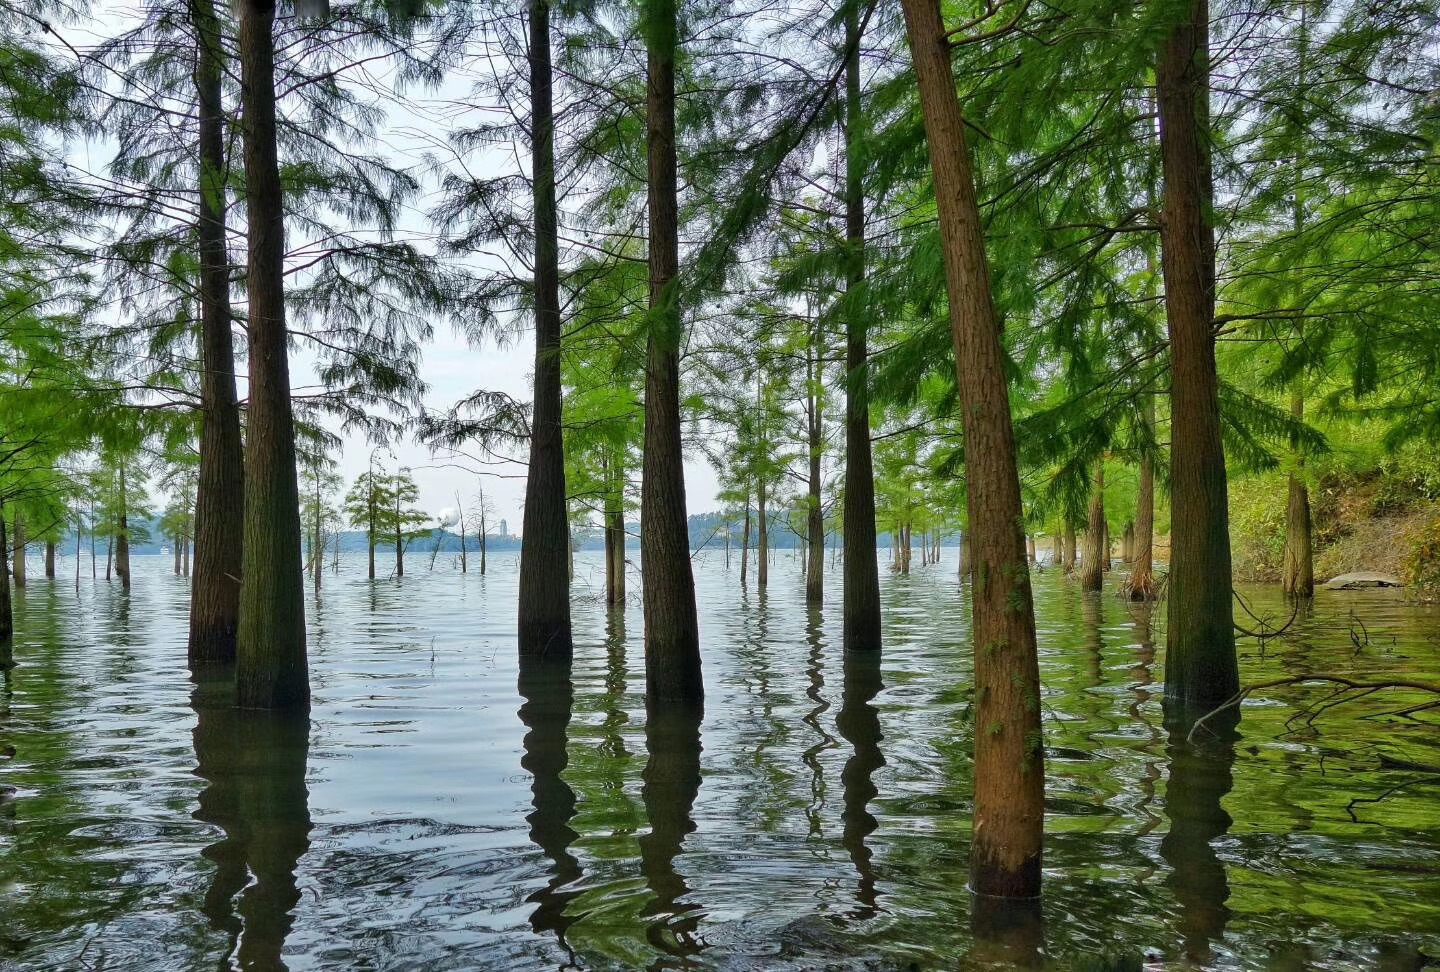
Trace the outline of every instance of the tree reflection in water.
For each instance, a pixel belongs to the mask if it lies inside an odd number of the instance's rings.
[[[876,882],[872,861],[873,851],[865,842],[879,825],[868,804],[878,793],[872,775],[886,764],[880,746],[882,738],[879,713],[873,702],[882,687],[880,651],[844,652],[842,705],[836,720],[838,732],[852,746],[852,753],[845,763],[841,773],[843,798],[842,821],[842,843],[856,871],[858,879],[855,895],[858,908],[854,916],[863,920],[878,913]]]
[[[285,940],[294,922],[293,910],[300,899],[295,866],[308,849],[311,826],[306,778],[310,724],[308,715],[239,709],[233,706],[233,677],[229,671],[197,672],[192,701],[198,719],[193,735],[197,775],[207,781],[193,817],[220,827],[225,835],[205,849],[204,856],[216,864],[216,872],[202,907],[212,926],[229,934],[231,947],[220,964],[229,968],[232,957],[241,969],[262,971],[286,969],[282,958]]]
[[[581,866],[569,849],[577,836],[571,824],[575,814],[576,794],[562,776],[568,764],[568,731],[574,699],[570,660],[521,656],[518,689],[523,702],[517,715],[526,728],[521,766],[532,775],[532,811],[527,817],[530,838],[551,862],[549,881],[525,900],[537,906],[530,916],[531,927],[538,933],[554,933],[573,964],[575,956],[565,936],[574,919],[566,915],[567,904],[579,892],[567,889],[581,878]]]
[[[644,912],[652,921],[646,934],[652,945],[679,959],[681,967],[691,967],[690,958],[705,946],[695,933],[699,920],[698,905],[683,902],[690,889],[674,863],[681,851],[686,836],[695,830],[692,811],[700,785],[701,724],[703,711],[699,706],[650,704],[647,711],[646,736],[648,759],[642,775],[642,799],[651,829],[639,838],[640,864],[652,897]]]
[[[1231,791],[1238,713],[1230,712],[1205,724],[1214,732],[1201,731],[1193,742],[1187,741],[1188,721],[1173,719],[1167,752],[1169,764],[1164,805],[1171,827],[1161,843],[1160,854],[1171,870],[1166,882],[1179,904],[1179,927],[1185,959],[1206,966],[1215,959],[1212,943],[1222,940],[1231,912],[1226,903],[1230,895],[1226,867],[1217,854],[1216,842],[1225,836],[1233,820],[1221,803]]]

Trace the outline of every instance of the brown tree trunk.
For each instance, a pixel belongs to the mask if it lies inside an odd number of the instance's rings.
[[[1177,24],[1162,44],[1156,73],[1163,179],[1161,247],[1166,310],[1171,347],[1171,477],[1172,539],[1168,594],[1166,698],[1185,712],[1208,711],[1235,694],[1239,686],[1231,597],[1232,570],[1228,518],[1227,476],[1221,434],[1213,320],[1215,303],[1215,243],[1211,218],[1213,191],[1209,152],[1208,0],[1191,0],[1188,18]]]
[[[1154,469],[1151,457],[1146,454],[1141,456],[1140,462],[1135,531],[1134,565],[1124,588],[1125,595],[1132,601],[1152,601],[1156,595],[1153,571],[1154,529]],[[1146,395],[1144,409],[1144,420],[1153,431],[1154,424],[1154,398]]]
[[[824,518],[822,506],[821,460],[822,456],[822,407],[820,363],[823,358],[822,331],[817,317],[807,353],[807,367],[809,386],[807,391],[808,443],[809,447],[807,513],[806,601],[810,604],[823,603],[824,553]]]
[[[679,271],[677,173],[675,130],[675,67],[678,26],[677,0],[646,0],[643,13],[647,51],[647,130],[650,304],[647,350],[641,526],[647,696],[654,702],[699,703],[703,698],[698,626],[686,511],[679,388],[680,350],[682,326],[677,276]]]
[[[17,508],[13,515],[13,561],[12,568],[14,583],[17,588],[25,587],[27,583],[27,567],[26,548],[28,541],[22,516]],[[128,575],[125,583],[128,590]]]
[[[197,235],[200,272],[198,289],[201,323],[201,429],[194,532],[196,541],[188,634],[188,656],[191,663],[232,662],[236,652],[244,526],[244,454],[236,382],[229,286],[230,271],[225,227],[227,168],[225,158],[222,83],[225,56],[213,0],[190,0],[190,12],[197,39],[197,55],[194,76],[198,115],[198,180]]]
[[[1032,565],[1036,565],[1038,562],[1035,536],[1026,534],[1026,554],[1028,562]]]
[[[395,522],[394,543],[396,563],[396,578],[404,577],[404,546],[401,527],[402,517],[398,486],[397,485],[395,508]]]
[[[46,579],[54,579],[56,575],[55,560],[56,562],[56,542],[53,539],[45,541],[44,567]]]
[[[289,378],[284,280],[284,207],[278,167],[274,62],[274,0],[236,0],[247,200],[250,379],[242,582],[236,664],[236,704],[248,708],[309,709],[309,693],[295,435]]]
[[[762,591],[768,588],[769,540],[767,508],[767,487],[762,476],[757,485],[757,590]]]
[[[126,469],[123,461],[118,468],[119,502],[120,507],[118,525],[115,541],[115,572],[121,581],[123,590],[127,592],[131,590],[131,577],[130,548],[128,528],[128,499]]]
[[[1290,597],[1311,598],[1314,594],[1312,518],[1307,484],[1304,479],[1304,458],[1297,452],[1295,459],[1297,470],[1288,476],[1288,499],[1282,575],[1282,591]],[[1304,417],[1304,396],[1297,386],[1292,398],[1292,414],[1298,421]]]
[[[962,581],[968,578],[973,581],[973,573],[974,563],[972,549],[972,530],[966,529],[962,534],[961,539],[960,554],[958,560],[957,570],[960,574]]]
[[[535,332],[534,399],[531,444],[523,517],[524,551],[520,565],[518,603],[519,652],[568,658],[572,651],[570,600],[569,533],[562,422],[560,273],[555,176],[550,13],[549,0],[531,0],[529,7],[529,49],[533,218],[535,238]]]
[[[1103,571],[1106,516],[1104,502],[1104,481],[1103,460],[1096,460],[1093,476],[1093,485],[1088,514],[1088,521],[1081,561],[1081,589],[1088,591],[1100,591],[1103,587]]]
[[[1066,522],[1063,533],[1063,567],[1067,574],[1075,572],[1077,551],[1076,532],[1073,523]]]
[[[874,476],[869,409],[869,377],[866,316],[854,298],[865,278],[865,220],[863,182],[864,168],[860,148],[863,137],[864,114],[861,99],[859,3],[846,3],[845,36],[847,59],[845,76],[846,234],[846,291],[849,296],[845,315],[847,380],[845,428],[846,446],[842,518],[843,546],[843,647],[848,651],[878,651],[881,646],[881,615],[877,557]]]
[[[182,562],[182,576],[188,580],[191,576],[192,540],[188,537],[183,537],[184,551]]]
[[[920,97],[935,186],[966,449],[968,515],[975,546],[973,613],[975,708],[974,802],[972,819],[971,888],[979,894],[1006,897],[1035,897],[1040,893],[1043,834],[1044,756],[1034,613],[1022,533],[1023,511],[999,327],[992,299],[979,210],[939,0],[902,0]]]
[[[1133,563],[1135,555],[1135,525],[1133,520],[1128,520],[1123,529],[1121,541],[1121,560],[1128,564]]]
[[[181,539],[177,533],[171,537],[172,545],[172,569],[174,576],[180,576],[181,570]]]
[[[745,502],[745,512],[743,528],[740,575],[740,583],[742,591],[746,589],[751,527],[750,495],[747,491]]]
[[[0,500],[0,648],[5,648],[7,664],[9,646],[13,638],[14,626],[10,568],[8,562],[9,556],[7,532],[4,517],[4,503]]]

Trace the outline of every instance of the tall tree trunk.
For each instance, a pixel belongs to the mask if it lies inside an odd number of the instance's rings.
[[[1034,614],[1022,533],[1023,511],[998,320],[993,305],[979,212],[950,57],[950,45],[937,0],[901,0],[913,57],[935,186],[966,448],[968,518],[974,537],[973,633],[976,712],[971,863],[971,888],[980,894],[1004,897],[1034,897],[1040,893],[1043,832],[1044,757]]]
[[[757,485],[757,590],[763,591],[768,587],[769,541],[767,509],[767,486],[762,476]]]
[[[1121,544],[1121,560],[1128,564],[1133,563],[1135,555],[1135,525],[1133,519],[1126,522],[1122,533]]]
[[[745,511],[742,538],[742,543],[740,577],[740,584],[742,591],[746,589],[751,527],[750,495],[748,490],[745,499]]]
[[[126,469],[123,461],[119,466],[119,514],[118,527],[115,540],[115,570],[122,583],[122,589],[127,592],[131,589],[130,547],[128,525],[128,499]]]
[[[372,468],[370,476],[367,510],[368,517],[367,526],[368,570],[368,578],[373,581],[376,577],[376,562],[378,519],[377,507],[378,503],[377,489]]]
[[[1058,567],[1062,564],[1063,555],[1061,533],[1057,530],[1051,537],[1051,558],[1050,565],[1053,567]]]
[[[10,568],[7,562],[9,558],[8,541],[4,519],[4,503],[0,500],[0,648],[6,649],[6,659],[8,663],[8,651],[14,630],[13,607],[10,583]]]
[[[678,26],[677,0],[646,0],[643,6],[647,59],[647,126],[650,306],[647,349],[641,508],[641,530],[647,695],[656,702],[699,702],[703,699],[698,624],[687,525],[679,389],[679,354],[682,329],[677,277],[679,269],[677,175],[675,128],[675,68]]]
[[[1106,536],[1106,515],[1104,501],[1104,468],[1103,459],[1096,459],[1093,477],[1093,485],[1089,507],[1087,529],[1084,536],[1084,545],[1081,561],[1081,574],[1080,578],[1082,590],[1099,591],[1103,589],[1103,564],[1106,558],[1104,547]]]
[[[112,577],[112,568],[115,540],[115,535],[112,533],[107,536],[107,556],[105,576],[106,581],[109,582]]]
[[[806,602],[812,604],[823,603],[824,547],[824,520],[821,489],[822,413],[823,402],[821,388],[820,363],[823,359],[822,333],[818,316],[815,322],[807,355],[808,388],[808,444],[809,448],[807,514]]]
[[[962,533],[958,568],[956,569],[960,572],[962,580],[969,579],[973,581],[973,572],[974,564],[972,544],[972,531],[967,529]]]
[[[465,523],[465,514],[458,489],[454,495],[457,501],[458,525],[460,533],[460,562],[462,574],[468,573],[468,555],[467,551],[468,541]]]
[[[236,704],[249,708],[308,709],[309,700],[297,468],[288,360],[284,276],[284,209],[278,166],[274,62],[274,0],[236,0],[241,78],[248,232],[249,358],[249,416],[245,458],[246,484],[242,582],[236,665]]]
[[[1297,452],[1294,459],[1297,468],[1288,476],[1288,499],[1282,575],[1282,590],[1287,596],[1310,599],[1314,594],[1312,518],[1307,484],[1304,479],[1304,457]],[[1292,398],[1292,414],[1298,421],[1304,418],[1304,395],[1297,383]]]
[[[172,569],[174,576],[180,576],[181,570],[181,540],[178,531],[171,537],[172,547]]]
[[[1166,311],[1171,347],[1171,475],[1172,541],[1168,593],[1166,698],[1182,710],[1209,711],[1239,689],[1231,597],[1232,570],[1228,517],[1227,477],[1221,435],[1213,321],[1215,304],[1215,242],[1211,218],[1213,191],[1208,142],[1210,136],[1209,95],[1208,0],[1191,0],[1188,18],[1176,25],[1162,44],[1156,73],[1163,179],[1161,246]]]
[[[188,536],[181,539],[184,546],[184,550],[182,562],[182,576],[188,580],[191,576],[192,541]]]
[[[1077,549],[1075,528],[1073,523],[1067,521],[1064,526],[1063,537],[1063,567],[1067,574],[1074,572],[1076,565],[1076,557]]]
[[[1305,458],[1297,448],[1294,455],[1295,468],[1288,477],[1288,498],[1282,576],[1282,592],[1291,597],[1312,598],[1314,590],[1312,520],[1308,489],[1304,476]],[[1298,90],[1306,90],[1309,40],[1309,3],[1301,2],[1298,35]],[[1292,208],[1294,232],[1298,235],[1304,230],[1304,156],[1298,154],[1295,163],[1295,183]],[[1303,420],[1305,404],[1303,377],[1296,377],[1292,387],[1291,414],[1298,421]],[[1302,145],[1306,131],[1302,113],[1298,133]],[[1296,340],[1304,342],[1303,324],[1297,327]]]
[[[1146,452],[1140,459],[1135,530],[1134,564],[1124,589],[1126,596],[1132,601],[1146,601],[1154,599],[1156,595],[1153,570],[1154,532],[1154,470],[1152,457]],[[1154,422],[1154,397],[1146,394],[1144,402],[1143,420],[1153,432]]]
[[[398,579],[404,576],[404,547],[402,533],[402,517],[398,486],[396,491],[394,539],[396,566],[395,574]]]
[[[13,561],[12,568],[14,583],[17,588],[27,586],[27,571],[26,548],[28,541],[22,516],[17,507],[13,515]]]
[[[876,542],[874,475],[869,411],[868,322],[857,298],[865,275],[865,223],[862,149],[864,134],[864,114],[861,99],[860,56],[861,34],[858,0],[848,0],[845,15],[846,73],[845,117],[846,293],[846,450],[842,518],[843,546],[843,647],[848,651],[875,651],[881,648],[881,615]]]
[[[312,525],[311,554],[311,563],[313,588],[317,593],[321,590],[324,559],[323,510],[320,477],[317,469],[315,481],[314,504],[314,517]]]
[[[1028,562],[1032,565],[1038,564],[1036,546],[1036,541],[1034,535],[1026,534],[1026,554]]]
[[[200,272],[198,291],[201,322],[201,429],[194,533],[196,541],[188,634],[188,656],[191,663],[230,662],[235,659],[242,567],[244,520],[244,454],[236,383],[229,284],[230,274],[225,223],[228,167],[225,156],[222,87],[224,56],[220,27],[213,0],[190,0],[190,14],[198,38],[194,81],[197,96],[199,188],[196,226]]]
[[[47,579],[53,580],[56,575],[56,541],[52,539],[47,539],[45,543],[44,565],[45,575]]]
[[[524,549],[519,572],[518,614],[519,652],[569,658],[572,651],[570,596],[570,543],[562,427],[561,318],[552,89],[550,6],[548,0],[529,0],[529,49],[533,215],[535,242],[535,332],[534,397],[531,445],[523,518]]]

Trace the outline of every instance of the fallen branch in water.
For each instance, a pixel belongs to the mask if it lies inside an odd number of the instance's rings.
[[[1254,613],[1239,592],[1232,588],[1232,595],[1246,613],[1259,624],[1259,631],[1252,631],[1231,620],[1232,624],[1237,631],[1243,635],[1256,638],[1263,643],[1266,639],[1280,636],[1293,624],[1299,614],[1299,598],[1293,599],[1292,613],[1289,619],[1277,629],[1268,633],[1265,629],[1269,621],[1261,618]]]
[[[1322,711],[1342,702],[1354,700],[1381,690],[1394,689],[1406,689],[1440,695],[1440,682],[1405,679],[1359,679],[1346,676],[1325,674],[1308,674],[1273,679],[1244,686],[1218,707],[1197,719],[1187,735],[1187,741],[1193,741],[1196,732],[1210,720],[1220,713],[1239,706],[1250,696],[1267,689],[1310,683],[1322,683],[1340,686],[1339,690],[1309,710],[1311,720]],[[1347,698],[1336,698],[1352,691],[1361,694]],[[1426,703],[1421,708],[1440,704],[1439,700],[1433,703]]]

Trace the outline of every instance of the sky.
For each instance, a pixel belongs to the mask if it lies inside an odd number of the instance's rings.
[[[346,488],[374,462],[388,470],[408,467],[418,487],[420,507],[433,515],[456,506],[457,492],[463,505],[471,506],[483,476],[484,489],[512,533],[520,534],[525,484],[524,454],[497,461],[478,462],[473,458],[436,453],[408,438],[379,447],[357,434],[330,425],[344,443],[337,464]],[[453,124],[476,124],[479,117],[455,113],[456,103],[473,103],[470,81],[454,77],[438,90],[375,102],[387,115],[371,150],[418,175],[427,187],[426,194],[413,203],[401,222],[400,233],[421,240],[434,239],[434,228],[425,213],[439,198],[432,164]],[[478,389],[504,392],[524,402],[530,399],[534,345],[531,331],[502,344],[490,339],[476,345],[444,326],[436,326],[433,340],[424,349],[419,372],[427,387],[423,403],[428,410],[442,411]],[[63,26],[65,40],[81,52],[133,25],[137,4],[132,0],[100,0],[87,21]],[[703,457],[696,455],[685,464],[688,505],[692,514],[718,509],[718,478]],[[528,155],[524,143],[493,146],[484,157],[466,160],[469,170],[485,176],[518,164],[528,170]],[[116,148],[102,139],[82,139],[68,148],[71,159],[92,172],[101,172]],[[294,391],[315,390],[315,356],[302,350],[292,353],[291,381]],[[231,237],[232,259],[243,260],[243,238]],[[471,263],[478,273],[497,258],[478,256]],[[246,381],[239,375],[239,392],[244,397]],[[292,235],[286,242],[293,250],[299,242]]]

